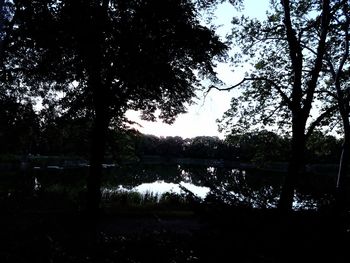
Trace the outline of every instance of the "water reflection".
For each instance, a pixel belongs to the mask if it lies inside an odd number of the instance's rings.
[[[271,186],[262,187],[259,191],[252,191],[248,188],[240,188],[239,191],[229,191],[227,190],[230,184],[224,182],[224,187],[216,189],[212,189],[204,186],[199,186],[183,181],[177,184],[173,183],[168,183],[160,180],[152,183],[145,183],[132,188],[127,188],[121,185],[113,188],[103,188],[102,191],[103,198],[108,200],[110,196],[117,194],[117,193],[134,192],[140,193],[142,196],[147,195],[152,195],[159,201],[162,196],[167,193],[183,195],[189,192],[203,201],[208,201],[212,202],[214,201],[233,205],[248,206],[254,208],[276,208],[278,203],[279,195],[279,190],[277,191]],[[297,194],[293,203],[294,210],[309,209],[317,209],[319,203],[311,198],[303,195]]]
[[[145,183],[137,186],[130,189],[124,187],[124,186],[120,185],[114,188],[106,188],[106,187],[102,189],[102,193],[105,198],[109,195],[120,192],[137,192],[143,195],[151,193],[156,196],[160,197],[166,193],[173,193],[177,194],[182,195],[189,191],[195,195],[195,196],[204,200],[207,195],[210,191],[209,187],[197,186],[191,183],[185,182],[183,181],[177,184],[173,183],[168,183],[164,181],[160,180],[152,183]]]
[[[104,174],[102,192],[105,199],[118,192],[138,192],[144,195],[151,193],[159,197],[168,192],[180,195],[186,195],[190,193],[204,202],[211,203],[222,203],[259,208],[272,208],[277,206],[284,175],[273,172],[265,172],[257,170],[245,170],[229,168],[218,166],[204,166],[185,164],[134,164],[115,167],[105,167]],[[86,189],[86,181],[87,169],[81,168],[77,169],[57,169],[43,170],[33,169],[31,173],[25,174],[26,180],[10,175],[7,185],[4,181],[0,188],[1,192],[11,193],[16,191],[15,187],[25,189],[17,182],[27,182],[27,189],[31,189],[33,193],[40,191],[62,192],[72,196],[77,196]],[[313,175],[307,175],[297,189],[295,194],[294,209],[315,209],[328,203],[332,198],[330,191],[332,184],[327,177],[312,178]]]
[[[41,186],[41,185],[38,180],[37,177],[34,177],[34,188],[33,186],[34,191],[36,191],[40,190]]]
[[[185,165],[158,165],[142,165],[142,168],[133,167],[133,169],[127,169],[125,174],[121,174],[115,173],[112,181],[109,182],[109,187],[117,185],[122,185],[125,189],[138,192],[142,194],[149,193],[153,193],[159,196],[167,192],[181,194],[190,192],[202,199],[203,202],[218,203],[224,203],[234,205],[246,206],[256,208],[273,208],[277,206],[283,180],[283,175],[275,173],[265,173],[255,170],[244,170],[221,167]],[[307,209],[316,209],[321,205],[330,200],[323,194],[314,195],[307,190],[303,187],[299,188],[295,195],[294,210]]]

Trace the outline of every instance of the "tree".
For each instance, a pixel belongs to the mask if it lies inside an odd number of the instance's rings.
[[[310,163],[335,163],[339,161],[341,146],[341,141],[335,137],[331,135],[327,135],[321,132],[316,130],[309,138],[306,144],[306,160]]]
[[[187,157],[196,158],[208,158],[210,159],[221,158],[217,156],[220,149],[221,151],[221,146],[222,142],[218,137],[206,136],[198,136],[191,139],[188,139],[186,144],[185,145],[185,153]]]
[[[176,115],[185,111],[185,103],[190,103],[196,89],[199,85],[199,76],[209,76],[212,80],[216,80],[212,60],[215,56],[222,56],[226,47],[211,30],[200,25],[197,19],[194,3],[187,0],[175,1],[167,0],[121,1],[106,0],[100,1],[87,0],[69,1],[18,1],[21,12],[17,24],[17,39],[13,38],[14,46],[24,45],[35,54],[30,62],[30,76],[35,84],[42,83],[46,87],[68,94],[65,111],[78,108],[93,113],[92,140],[90,162],[90,173],[87,184],[88,192],[88,208],[94,214],[99,207],[102,166],[106,141],[106,132],[111,123],[119,125],[127,109],[142,110],[144,119],[154,120],[157,107],[161,110],[159,117],[167,122],[172,122]]]
[[[348,172],[348,167],[350,160],[350,124],[349,120],[350,110],[349,104],[350,100],[349,87],[349,74],[350,66],[349,62],[350,28],[350,13],[349,1],[339,1],[337,4],[337,8],[334,13],[334,18],[330,26],[330,36],[325,57],[326,65],[325,73],[329,75],[329,78],[327,84],[322,92],[328,97],[325,101],[338,107],[338,115],[341,120],[343,132],[343,139],[342,152],[340,160],[337,183],[338,201],[343,202],[345,191],[345,182],[343,182]]]
[[[289,143],[289,139],[278,135],[278,134],[264,130],[259,131],[248,132],[243,134],[231,134],[227,135],[226,140],[236,146],[239,152],[238,154],[241,161],[246,161],[253,162],[258,165],[263,165],[269,162],[274,161],[286,161],[288,157]]]
[[[15,98],[8,96],[0,96],[0,142],[1,146],[0,153],[5,154],[11,153],[14,154],[27,154],[36,151],[39,139],[38,137],[40,129],[39,124],[39,119],[35,112],[34,113],[33,105],[29,103],[19,103]]]
[[[320,110],[320,116],[314,117],[311,111],[320,80],[320,73],[322,69],[324,56],[326,51],[326,41],[329,31],[329,25],[336,5],[328,0],[316,1],[296,1],[282,0],[271,2],[273,12],[269,14],[266,21],[251,20],[243,17],[240,21],[236,18],[234,22],[238,27],[233,36],[242,46],[243,53],[253,65],[253,71],[238,84],[221,90],[230,90],[241,86],[242,96],[233,99],[230,110],[226,112],[221,122],[226,127],[235,123],[234,129],[244,130],[248,126],[252,127],[277,125],[281,128],[290,128],[292,133],[288,172],[280,197],[279,208],[283,211],[287,211],[292,208],[294,189],[303,171],[303,166],[306,142],[315,127],[320,124],[323,118],[334,112],[335,106]]]
[[[138,130],[121,126],[123,127],[116,127],[113,129],[109,129],[107,139],[107,144],[108,146],[106,150],[107,156],[118,163],[135,162],[140,160],[140,155],[143,153],[138,151],[140,150],[139,146],[143,136]]]
[[[181,137],[177,136],[173,137],[172,136],[169,136],[165,137],[161,137],[160,140],[158,147],[159,155],[163,156],[164,157],[181,157],[183,153],[183,140]]]
[[[138,154],[142,157],[146,155],[156,155],[158,154],[157,149],[159,146],[160,142],[160,138],[154,135],[149,135],[146,134],[142,135],[139,142],[137,146],[137,154]]]
[[[91,128],[91,120],[87,118],[75,118],[64,116],[60,116],[58,112],[57,113],[53,107],[41,111],[40,118],[41,118],[40,137],[38,153],[46,155],[76,155],[87,158],[89,150],[89,132]]]

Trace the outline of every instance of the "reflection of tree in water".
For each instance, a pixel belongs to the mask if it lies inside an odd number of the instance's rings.
[[[312,173],[304,173],[297,185],[296,190],[295,196],[296,202],[295,208],[313,209],[318,208],[329,206],[334,204],[334,187],[336,183],[336,178],[332,176]]]
[[[202,185],[210,188],[210,192],[206,198],[206,202],[216,202],[225,203],[231,205],[235,205],[264,208],[272,207],[277,204],[277,199],[280,189],[279,183],[271,181],[267,183],[263,176],[258,176],[255,174],[249,173],[243,170],[219,167],[204,167],[199,170],[190,172],[195,179],[193,182],[197,182]]]
[[[207,202],[225,203],[230,205],[251,207],[258,208],[272,208],[277,206],[279,196],[284,177],[284,175],[280,173],[265,172],[260,170],[242,170],[223,167],[187,166],[181,166],[182,173],[191,178],[190,182],[196,185],[209,187],[210,191],[205,200]],[[332,200],[332,194],[329,186],[332,185],[329,178],[319,178],[316,180],[314,175],[304,175],[303,181],[299,182],[295,196],[294,209],[315,209],[319,207],[329,205]],[[318,182],[311,184],[309,182]]]
[[[121,185],[127,189],[131,189],[139,185],[146,183],[152,183],[156,181],[179,184],[183,182],[192,184],[196,186],[208,187],[211,190],[203,202],[209,203],[224,203],[229,205],[259,208],[271,208],[276,206],[283,181],[283,174],[277,173],[266,172],[259,170],[242,170],[219,166],[196,165],[167,163],[159,164],[140,164],[125,165],[107,169],[104,170],[104,174],[103,187],[114,189]],[[85,189],[86,170],[72,169],[74,170],[40,171],[36,171],[30,178],[36,178],[37,182],[41,186],[40,191],[53,192],[62,192],[74,197]],[[314,209],[320,206],[328,204],[331,199],[331,194],[327,189],[331,184],[330,179],[312,178],[316,175],[305,175],[303,182],[299,184],[295,197],[295,209]],[[31,179],[31,189],[34,190],[35,186],[34,181]]]

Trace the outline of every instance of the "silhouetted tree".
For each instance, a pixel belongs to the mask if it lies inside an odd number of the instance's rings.
[[[154,155],[158,154],[157,149],[159,145],[160,141],[160,138],[154,135],[149,135],[145,134],[143,135],[142,135],[139,142],[137,146],[137,151],[140,156],[149,155]]]
[[[324,89],[321,94],[325,104],[337,105],[338,109],[338,115],[335,121],[336,124],[342,122],[343,140],[342,152],[339,165],[339,169],[337,183],[336,187],[340,198],[343,198],[346,187],[342,181],[344,180],[348,172],[348,167],[350,160],[350,124],[349,120],[350,110],[349,103],[350,99],[349,92],[349,87],[350,83],[349,72],[350,58],[349,60],[350,32],[350,5],[349,1],[339,1],[336,5],[333,16],[336,18],[331,20],[330,29],[330,35],[327,46],[327,50],[325,58],[326,62],[326,67],[325,71],[329,76]],[[340,116],[341,121],[338,120]]]
[[[91,119],[82,117],[80,118],[74,117],[60,116],[58,112],[56,112],[54,106],[41,111],[41,126],[40,130],[39,153],[46,155],[76,155],[87,158],[89,150],[89,136],[91,128]]]
[[[340,154],[341,148],[341,141],[334,137],[330,135],[326,135],[319,131],[314,131],[312,135],[309,138],[306,144],[306,161],[313,163],[335,163],[339,161]]]
[[[160,139],[160,143],[158,147],[159,153],[161,156],[168,157],[181,157],[183,154],[183,140],[181,137],[177,136],[173,137],[172,136],[168,136],[166,137],[161,137]]]
[[[311,110],[320,78],[320,74],[323,64],[330,21],[336,4],[328,0],[316,1],[306,1],[282,0],[272,2],[271,10],[266,21],[251,20],[243,17],[241,20],[235,19],[234,24],[238,25],[238,31],[235,27],[233,37],[242,45],[243,55],[249,56],[247,60],[252,62],[254,70],[237,85],[222,90],[230,90],[239,86],[242,88],[242,96],[232,99],[231,109],[225,113],[222,123],[229,126],[237,116],[239,120],[235,124],[235,129],[243,130],[249,126],[268,126],[277,124],[282,128],[290,128],[292,133],[289,163],[289,169],[281,194],[279,207],[284,211],[290,210],[292,206],[295,186],[303,171],[304,164],[305,144],[308,137],[325,116],[329,115],[335,107],[325,109],[318,117],[312,119]],[[241,62],[239,57],[237,63]]]
[[[140,132],[134,129],[130,129],[127,127],[120,126],[122,127],[117,127],[108,130],[107,142],[107,148],[106,152],[112,160],[118,162],[118,163],[139,161],[142,150],[139,146],[143,136]]]
[[[205,136],[198,136],[188,140],[185,149],[186,155],[190,157],[199,158],[217,158],[219,154],[217,154],[220,149],[221,140],[217,137]]]
[[[28,76],[36,83],[42,83],[47,88],[66,93],[65,111],[82,109],[93,112],[92,141],[90,163],[90,173],[87,186],[88,190],[88,207],[93,212],[98,209],[100,201],[100,190],[102,167],[106,142],[106,132],[111,123],[119,123],[127,109],[141,110],[143,119],[155,120],[154,112],[158,107],[161,112],[159,117],[169,123],[173,121],[176,115],[185,111],[185,103],[190,102],[195,90],[199,85],[198,76],[208,76],[215,81],[212,58],[223,55],[225,47],[209,28],[201,26],[197,18],[194,4],[187,0],[176,1],[168,0],[120,1],[107,0],[99,1],[88,0],[66,1],[18,1],[21,11],[17,26],[18,35],[13,44],[24,46],[35,54],[30,64],[33,69]]]
[[[39,139],[40,126],[39,119],[30,103],[18,103],[15,98],[7,96],[0,96],[0,145],[1,143],[0,153],[4,154],[8,153],[17,154],[26,154],[35,152],[37,150]]]
[[[264,130],[260,130],[262,131],[249,132],[241,134],[229,134],[226,138],[227,141],[236,146],[238,153],[239,159],[242,161],[248,161],[253,162],[259,165],[263,165],[266,163],[273,161],[287,161],[290,143],[290,140],[275,133]]]

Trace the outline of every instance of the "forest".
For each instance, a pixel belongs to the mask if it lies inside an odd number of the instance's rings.
[[[0,228],[0,262],[222,262],[226,261],[247,262],[349,262],[350,256],[347,246],[350,240],[350,119],[350,0],[270,0],[265,21],[250,17],[243,9],[247,0],[33,0],[0,0]],[[187,112],[188,107],[214,90],[231,95],[230,107],[217,121],[218,130],[224,134],[224,139],[205,135],[189,138],[177,136],[160,137],[140,133],[137,122],[128,119],[125,114],[130,110],[138,111],[142,120],[173,124],[178,116]],[[225,37],[219,36],[212,15],[223,3],[232,5],[231,32]],[[234,85],[227,86],[220,78],[216,68],[221,63],[246,70],[244,77]]]

